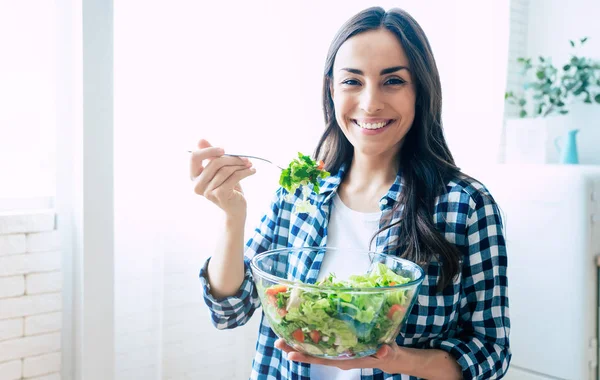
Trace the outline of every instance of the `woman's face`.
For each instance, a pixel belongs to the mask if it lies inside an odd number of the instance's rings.
[[[403,48],[394,34],[384,28],[356,35],[344,42],[338,51],[334,63],[331,91],[334,104],[336,119],[344,134],[354,147],[355,153],[368,156],[394,156],[399,150],[402,142],[414,121],[416,93],[412,81],[409,63]]]

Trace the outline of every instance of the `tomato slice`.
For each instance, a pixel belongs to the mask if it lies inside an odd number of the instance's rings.
[[[318,167],[316,167],[320,170],[322,170],[323,169],[325,165],[323,161],[321,159],[318,163]]]
[[[275,295],[281,292],[285,292],[287,291],[287,287],[284,285],[275,285],[271,287],[267,289],[266,289],[265,293],[268,295]]]
[[[288,311],[285,309],[277,309],[278,314],[282,317],[286,317],[284,316],[287,315]]]
[[[277,306],[277,299],[275,295],[268,295],[268,299],[269,303],[275,306]]]
[[[291,334],[294,339],[299,342],[302,343],[304,342],[304,335],[301,329],[297,329]]]
[[[314,343],[318,343],[321,337],[321,336],[320,332],[316,330],[311,330],[313,331],[310,331],[309,335],[311,339]]]
[[[400,311],[404,312],[403,313],[407,310],[402,305],[396,304],[392,306],[391,307],[387,314],[387,318],[391,320],[394,319],[395,314]]]

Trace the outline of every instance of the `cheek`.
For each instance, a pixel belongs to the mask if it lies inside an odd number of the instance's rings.
[[[344,122],[346,115],[345,109],[342,102],[336,101],[334,104],[335,116],[336,120],[340,126],[344,125]]]
[[[336,115],[336,119],[338,120],[338,123],[345,123],[346,119],[351,116],[351,112],[353,109],[353,101],[351,97],[347,96],[340,96],[334,100],[334,107]]]

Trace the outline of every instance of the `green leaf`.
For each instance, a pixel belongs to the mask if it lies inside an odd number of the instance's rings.
[[[546,76],[546,75],[544,71],[538,71],[536,74],[537,78],[541,80],[547,77]]]
[[[540,62],[544,63],[545,61],[544,57],[540,56],[539,57]]]
[[[597,94],[594,98],[594,100],[598,103],[600,103],[600,94]]]
[[[585,38],[580,39],[581,44],[583,45],[588,39],[588,37],[583,37]]]
[[[526,100],[524,99],[520,99],[519,102],[519,106],[523,107],[526,103]]]
[[[567,114],[570,112],[567,110],[560,110],[559,113],[563,115]]]
[[[570,43],[573,48],[575,45],[575,43],[571,40],[569,40]]]
[[[568,64],[567,64],[563,66],[563,70],[566,71],[570,70],[571,66]]]
[[[544,106],[545,106],[545,103],[540,103],[537,108],[537,114],[540,115],[542,114]]]
[[[521,110],[519,115],[520,115],[521,118],[525,118],[527,116],[527,112],[525,110]]]

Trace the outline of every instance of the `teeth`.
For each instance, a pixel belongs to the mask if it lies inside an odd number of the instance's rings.
[[[366,129],[370,129],[374,130],[375,129],[379,129],[387,125],[388,122],[372,123],[365,123],[358,121],[355,122],[362,128]]]

